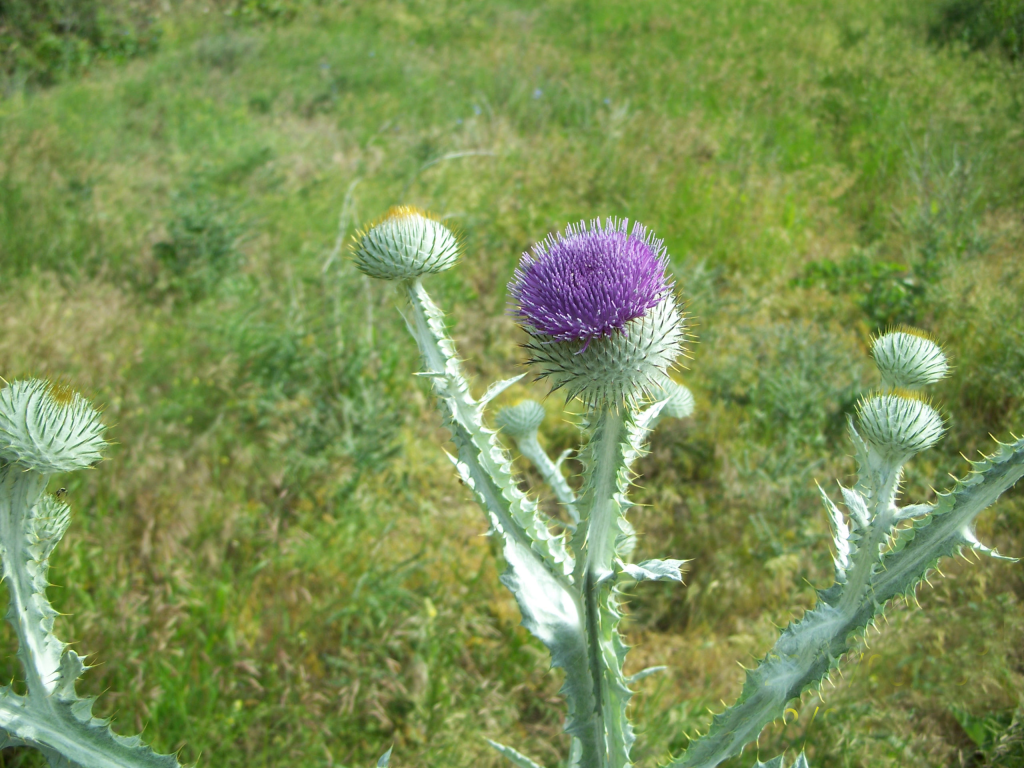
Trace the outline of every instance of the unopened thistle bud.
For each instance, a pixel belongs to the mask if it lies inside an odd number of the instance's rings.
[[[79,394],[66,386],[33,379],[14,382],[0,391],[0,460],[21,465],[28,469],[44,474],[72,471],[90,466],[101,458],[101,452],[106,444],[102,436],[104,429],[98,412]]]
[[[411,206],[397,206],[391,208],[382,218],[357,232],[351,248],[357,268],[371,277],[390,280],[404,280],[447,270],[455,263],[458,253],[458,242],[451,231],[431,215]]]
[[[857,411],[857,426],[862,437],[885,459],[901,463],[935,444],[943,434],[944,426],[943,419],[934,408],[911,392],[897,391],[898,392],[872,395],[860,402]]]
[[[504,408],[496,415],[495,424],[504,433],[515,439],[523,438],[535,434],[544,420],[546,413],[542,405],[536,401],[527,399],[514,406]]]
[[[619,406],[650,392],[681,352],[686,329],[672,294],[672,285],[666,273],[667,259],[663,244],[638,223],[629,232],[626,221],[606,220],[603,226],[598,220],[567,226],[565,233],[549,237],[523,257],[509,286],[514,315],[530,336],[531,363],[539,367],[539,377],[549,379],[553,389],[565,389],[568,398],[579,397],[592,407]]]
[[[901,326],[877,336],[872,346],[872,356],[882,376],[884,387],[915,390],[934,383],[945,377],[949,371],[949,366],[945,355],[939,345],[918,330]]]

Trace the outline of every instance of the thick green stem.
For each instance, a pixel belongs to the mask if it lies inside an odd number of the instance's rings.
[[[577,553],[577,576],[582,578],[584,574],[589,574],[594,584],[599,585],[612,575],[619,518],[622,512],[614,499],[618,489],[618,475],[622,462],[622,443],[624,432],[623,414],[619,409],[607,408],[595,414],[591,443],[587,448],[592,465],[589,480],[580,503],[582,523],[573,540],[574,548]],[[585,557],[578,555],[585,548]]]
[[[595,768],[624,768],[630,764],[629,752],[633,739],[632,730],[625,718],[625,706],[630,694],[622,673],[619,650],[624,648],[618,635],[618,615],[612,590],[617,539],[622,529],[620,525],[623,514],[621,488],[627,464],[623,449],[627,438],[623,411],[606,407],[592,416],[593,431],[587,449],[587,477],[579,504],[582,519],[574,540],[577,552],[577,582],[582,588],[589,664],[594,687],[598,718],[602,724],[605,747]]]
[[[0,496],[0,550],[3,564],[3,578],[8,587],[9,599],[8,620],[14,629],[19,643],[18,655],[22,663],[30,697],[44,697],[50,695],[55,687],[64,645],[41,626],[47,619],[51,625],[55,613],[43,596],[39,594],[29,569],[34,560],[28,552],[27,513],[39,498],[46,484],[47,477],[37,472],[10,466],[2,470],[3,475],[0,481],[4,486]]]
[[[843,614],[850,614],[862,600],[882,555],[881,549],[891,536],[896,514],[895,498],[901,470],[900,465],[887,465],[884,472],[878,476],[876,486],[872,488],[874,508],[867,537],[856,554],[853,567],[848,573],[846,583],[843,588],[843,595],[836,608]]]
[[[601,650],[600,639],[602,635],[601,616],[598,603],[600,586],[595,583],[589,573],[584,576],[583,590],[584,594],[585,626],[589,667],[593,681],[596,712],[595,719],[601,724],[605,743],[607,739],[606,717],[607,713],[607,698],[605,694],[604,667]],[[595,764],[595,768],[605,768],[608,764],[608,756],[605,748],[599,751],[599,759]]]
[[[0,556],[10,599],[8,618],[18,637],[18,655],[24,670],[27,695],[18,695],[9,687],[0,687],[0,746],[26,745],[42,750],[52,765],[76,765],[85,768],[180,768],[174,756],[157,754],[141,744],[139,737],[123,738],[109,731],[107,721],[91,717],[91,699],[78,699],[73,686],[85,668],[80,658],[52,634],[55,612],[46,597],[48,558],[70,521],[68,507],[43,494],[47,475],[12,463],[0,466]]]
[[[516,445],[522,455],[532,462],[544,480],[553,490],[558,500],[566,509],[572,522],[573,529],[579,526],[580,519],[576,503],[576,497],[557,464],[552,460],[540,444],[535,433],[516,439]]]

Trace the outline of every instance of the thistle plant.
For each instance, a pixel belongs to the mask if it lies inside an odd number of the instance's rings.
[[[524,625],[550,652],[552,665],[563,669],[570,768],[626,768],[635,736],[627,716],[632,684],[658,667],[628,677],[622,669],[628,649],[619,631],[621,590],[643,580],[682,581],[682,558],[630,562],[636,535],[628,519],[633,468],[658,420],[665,416],[684,418],[693,412],[693,395],[669,376],[687,340],[686,324],[667,272],[668,257],[661,241],[640,225],[613,220],[574,224],[525,253],[509,285],[511,312],[527,335],[526,350],[535,376],[585,406],[581,481],[576,492],[537,438],[546,410],[530,400],[499,411],[488,428],[484,412],[493,399],[521,379],[522,375],[492,384],[479,399],[473,396],[442,314],[422,285],[422,276],[453,265],[456,255],[455,239],[437,219],[411,208],[397,208],[357,235],[352,247],[357,266],[368,275],[394,280],[410,302],[407,322],[455,448],[451,460],[460,478],[472,491],[501,543],[506,569],[501,580],[516,598]],[[673,768],[711,768],[742,751],[797,698],[821,685],[893,600],[910,596],[942,559],[970,549],[1000,558],[975,537],[977,516],[1024,474],[1024,440],[998,445],[992,454],[972,463],[971,472],[931,503],[899,505],[899,491],[906,462],[941,439],[944,419],[919,390],[950,373],[944,353],[936,343],[911,329],[899,328],[879,335],[871,350],[883,380],[882,389],[863,398],[848,426],[860,470],[853,488],[839,487],[840,503],[820,493],[832,528],[835,578],[831,586],[818,592],[817,605],[784,629],[756,667],[748,671],[741,694],[683,754],[667,758]],[[566,512],[562,520],[549,519],[517,483],[506,438],[537,468]],[[539,768],[535,762],[510,746],[490,743],[519,768]],[[783,756],[757,766],[783,768]],[[807,766],[802,754],[793,765]]]
[[[83,658],[52,634],[56,612],[46,598],[49,557],[71,523],[71,511],[66,501],[45,491],[51,475],[85,469],[99,461],[106,444],[99,413],[80,395],[67,387],[39,380],[16,381],[0,389],[0,558],[9,595],[8,620],[16,634],[26,693],[18,694],[9,686],[0,687],[0,747],[26,745],[42,750],[52,766],[80,766],[92,768],[180,768],[173,755],[158,755],[142,744],[138,736],[126,738],[113,733],[107,720],[92,716],[93,699],[78,696],[74,686],[86,668]]]
[[[507,568],[501,580],[516,598],[526,628],[550,651],[552,665],[563,669],[570,768],[627,768],[635,735],[627,713],[634,683],[662,666],[627,676],[623,669],[628,649],[619,631],[622,591],[648,579],[682,582],[682,558],[631,562],[637,536],[628,518],[633,467],[660,418],[686,418],[694,411],[694,396],[670,375],[688,337],[662,242],[640,225],[614,220],[574,224],[525,253],[509,285],[511,312],[528,336],[525,348],[536,376],[584,406],[581,483],[576,491],[562,472],[566,454],[552,461],[538,437],[547,410],[538,402],[526,400],[495,413],[492,430],[484,420],[488,405],[523,376],[493,383],[478,400],[472,394],[441,312],[422,285],[422,277],[451,268],[458,256],[458,241],[442,222],[413,208],[400,207],[359,233],[352,247],[357,266],[367,275],[396,282],[411,304],[407,321],[456,449],[451,462],[480,505],[500,543]],[[978,515],[1024,475],[1024,440],[1001,444],[933,503],[898,504],[905,464],[940,440],[944,418],[920,391],[951,371],[940,345],[913,329],[896,328],[877,336],[871,349],[883,386],[861,400],[848,426],[860,470],[852,488],[840,487],[841,505],[821,491],[833,538],[835,582],[818,593],[817,605],[783,630],[756,668],[749,670],[741,694],[683,754],[668,758],[672,768],[710,768],[739,753],[791,704],[828,677],[892,600],[910,596],[941,560],[968,549],[1002,558],[978,540],[973,529]],[[52,766],[94,768],[181,768],[175,756],[155,754],[136,737],[120,737],[92,713],[93,699],[78,696],[74,687],[86,668],[83,658],[53,635],[56,613],[46,598],[49,557],[72,522],[67,501],[45,490],[52,475],[89,468],[101,459],[106,443],[99,412],[67,386],[29,379],[0,388],[0,558],[9,595],[8,620],[16,632],[25,692],[0,686],[0,747],[24,745],[41,750]],[[557,518],[546,516],[516,480],[506,438],[534,465],[564,510]],[[538,768],[536,763],[510,746],[490,743],[519,768]],[[782,755],[754,768],[786,768]],[[791,765],[808,768],[803,754]],[[376,764],[388,766],[390,749]]]

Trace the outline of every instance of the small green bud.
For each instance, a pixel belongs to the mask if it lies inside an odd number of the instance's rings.
[[[935,444],[943,434],[944,426],[943,419],[933,407],[912,392],[900,390],[894,393],[876,394],[862,400],[857,409],[857,422],[860,434],[884,459],[901,463]]]
[[[881,334],[873,342],[871,353],[882,376],[884,386],[892,389],[899,388],[915,390],[938,381],[948,374],[949,366],[945,355],[937,343],[916,329],[901,326]]]
[[[535,400],[527,399],[514,406],[503,408],[495,418],[495,424],[503,433],[514,439],[519,439],[536,433],[545,418],[546,413],[542,405]]]
[[[89,466],[101,459],[101,452],[106,444],[102,436],[104,429],[98,412],[82,396],[65,385],[54,385],[46,381],[33,379],[14,382],[0,391],[0,460],[19,464],[43,474],[73,471]]]
[[[410,206],[394,206],[380,219],[357,232],[351,248],[357,268],[370,277],[391,280],[404,280],[446,270],[454,264],[459,250],[458,242],[451,231],[429,214]]]

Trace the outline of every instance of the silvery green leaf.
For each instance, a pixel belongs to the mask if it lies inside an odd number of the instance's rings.
[[[623,415],[620,411],[610,409],[600,412],[595,418],[590,439],[580,456],[584,466],[584,480],[577,503],[583,522],[573,539],[574,548],[580,552],[586,546],[586,558],[577,561],[577,577],[585,570],[591,571],[597,581],[602,582],[612,575],[619,537],[635,535],[625,516],[632,504],[627,497],[632,478],[632,466],[644,453],[647,438],[664,405],[661,400],[638,414]]]
[[[753,768],[785,768],[785,765],[783,756],[779,756],[767,762],[757,761]],[[809,768],[805,755],[802,751],[796,761],[789,766],[789,768]]]
[[[851,558],[852,548],[849,529],[841,512],[823,490],[818,486],[819,492],[825,505],[833,535],[833,541],[836,550],[834,559],[836,583],[844,583],[846,579],[846,574],[852,563]]]
[[[542,768],[537,763],[514,749],[501,744],[487,738],[487,742],[497,751],[519,768]]]
[[[653,400],[665,400],[665,406],[661,413],[661,417],[680,419],[686,418],[692,415],[695,407],[694,397],[688,388],[667,376],[656,379],[651,389],[651,396]]]
[[[571,449],[565,449],[559,456],[555,463],[556,467],[560,467],[564,461],[575,453],[575,450]]]
[[[10,605],[8,617],[19,638],[18,655],[26,672],[26,683],[35,696],[46,696],[54,691],[65,645],[52,634],[56,613],[44,595],[48,584],[49,556],[66,529],[70,518],[67,505],[42,492],[45,477],[36,472],[23,470],[17,465],[8,465],[0,470],[0,555],[3,561],[3,574],[7,583]]]
[[[111,732],[109,721],[92,717],[92,699],[77,696],[74,683],[86,668],[80,656],[52,634],[56,613],[46,598],[48,558],[71,522],[68,505],[43,492],[46,476],[21,464],[8,464],[0,468],[0,556],[10,601],[8,619],[18,636],[18,656],[24,672],[27,695],[21,696],[8,687],[0,688],[0,741],[7,745],[22,744],[41,750],[55,768],[180,768],[174,755],[158,755],[142,744],[139,736],[123,737]]]
[[[493,529],[503,539],[503,554],[508,567],[500,580],[515,596],[521,612],[523,625],[549,649],[553,666],[564,668],[566,674],[562,692],[566,697],[569,710],[565,731],[581,740],[585,756],[593,760],[603,741],[588,660],[587,641],[583,621],[583,610],[577,595],[564,580],[555,574],[533,548],[528,537],[514,525],[506,500],[493,480],[474,459],[473,451],[461,450],[459,457],[451,457],[464,483],[473,491],[482,507],[487,511]],[[456,443],[465,445],[465,438],[457,438]]]
[[[668,670],[667,666],[662,665],[660,666],[654,666],[646,668],[628,677],[627,680],[628,684],[632,685],[650,676]]]
[[[415,281],[406,286],[412,309],[412,317],[406,317],[407,326],[419,346],[426,372],[432,373],[432,383],[444,416],[459,449],[460,459],[473,454],[471,463],[478,463],[482,471],[491,478],[510,516],[508,530],[523,534],[550,567],[564,575],[572,572],[573,563],[561,536],[553,535],[548,528],[548,520],[538,511],[536,502],[526,497],[519,488],[512,472],[511,460],[494,431],[483,426],[483,406],[471,396],[468,382],[462,372],[454,342],[447,333],[443,315],[419,282]]]
[[[392,753],[393,747],[389,747],[389,749],[381,756],[377,762],[377,768],[389,768],[390,758]]]
[[[783,714],[788,703],[819,684],[853,646],[854,639],[872,623],[891,599],[912,593],[940,558],[954,555],[965,545],[993,554],[977,541],[973,528],[978,515],[1024,475],[1024,438],[1008,445],[1000,445],[994,455],[973,463],[971,473],[938,499],[931,514],[916,520],[912,527],[898,533],[893,548],[884,552],[879,562],[866,554],[861,562],[866,570],[858,573],[856,581],[864,586],[849,597],[846,592],[854,582],[852,569],[845,584],[836,584],[819,594],[819,602],[798,621],[788,626],[756,669],[748,671],[738,702],[714,717],[708,733],[692,742],[684,754],[669,764],[674,768],[711,768],[737,753],[757,738],[762,728]],[[871,554],[870,547],[860,551]]]
[[[517,383],[524,378],[525,374],[520,375],[507,379],[496,382],[490,385],[480,400],[480,405],[485,406],[491,401],[510,387]]]
[[[638,582],[647,580],[651,581],[666,580],[676,581],[681,583],[683,579],[680,568],[688,561],[669,559],[662,560],[653,559],[636,564],[625,563],[620,560],[618,564],[622,572],[630,578]]]
[[[600,715],[607,757],[606,763],[591,763],[585,753],[579,764],[584,767],[595,764],[618,768],[631,765],[629,754],[635,739],[634,731],[625,714],[632,693],[621,667],[628,649],[617,629],[621,617],[612,578],[624,543],[628,543],[633,530],[625,516],[631,504],[628,498],[633,463],[643,454],[647,436],[663,405],[662,400],[638,414],[616,409],[604,409],[595,414],[590,438],[581,456],[584,466],[584,481],[577,505],[581,515],[581,523],[573,538],[574,549],[585,554],[577,559],[576,582],[583,585],[585,614],[590,642],[596,645],[598,652],[590,655],[591,673],[603,704]]]
[[[451,458],[463,482],[471,489],[487,515],[495,533],[501,537],[503,555],[508,567],[501,580],[516,598],[526,628],[548,648],[554,665],[566,671],[562,692],[566,696],[568,709],[565,730],[581,744],[581,765],[598,765],[604,750],[604,737],[590,666],[582,603],[572,584],[573,558],[568,554],[563,538],[551,534],[535,503],[521,492],[512,474],[511,460],[492,431],[483,425],[481,405],[470,396],[468,383],[461,371],[454,344],[445,327],[443,316],[418,281],[406,285],[413,313],[406,323],[418,344],[426,370],[445,374],[431,379],[458,454]]]
[[[870,522],[870,514],[864,497],[855,489],[851,489],[840,486],[841,492],[844,498],[844,502],[849,512],[851,517],[861,529],[866,529]]]
[[[115,734],[109,727],[109,720],[92,717],[92,700],[53,695],[43,698],[16,695],[9,687],[1,687],[0,692],[0,723],[8,745],[22,744],[39,749],[46,755],[51,765],[66,768],[77,766],[84,768],[181,768],[174,755],[159,755],[141,743],[140,736],[124,737]]]
[[[926,515],[932,511],[933,505],[924,503],[920,504],[909,505],[905,507],[899,508],[894,518],[896,522]]]

